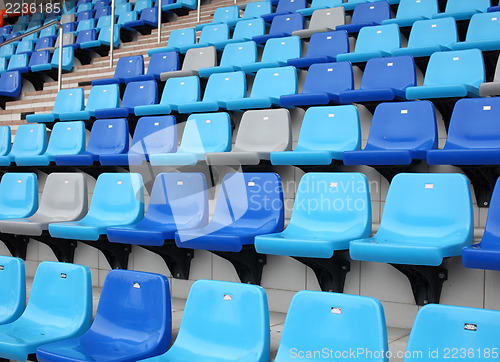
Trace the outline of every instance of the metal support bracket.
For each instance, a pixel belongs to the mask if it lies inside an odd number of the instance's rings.
[[[242,283],[253,284],[260,285],[263,268],[267,261],[267,256],[264,254],[257,254],[253,245],[245,245],[240,252],[211,251],[215,254],[229,261],[234,267]]]
[[[194,256],[194,250],[190,249],[178,248],[175,243],[171,240],[166,240],[163,246],[155,246],[139,245],[143,248],[150,251],[155,253],[162,257],[171,273],[174,278],[187,280],[189,276],[190,265],[192,260]]]

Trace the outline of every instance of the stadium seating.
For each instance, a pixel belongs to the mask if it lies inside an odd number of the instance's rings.
[[[10,153],[0,156],[0,166],[9,166],[11,162],[14,162],[16,157],[21,156],[30,156],[39,155],[44,153],[47,145],[47,132],[44,124],[24,124],[17,127],[16,136],[11,149]]]
[[[199,69],[198,73],[200,77],[207,77],[215,73],[223,73],[232,72],[240,70],[243,65],[252,64],[257,62],[257,46],[255,42],[251,41],[235,43],[227,44],[224,48],[219,66],[208,67]]]
[[[485,82],[480,84],[479,87],[479,93],[481,97],[492,96],[496,96],[500,95],[500,57],[499,59],[496,66],[493,82]]]
[[[156,53],[160,52],[173,51],[179,51],[181,46],[182,47],[196,44],[196,33],[194,28],[188,28],[184,29],[176,29],[171,31],[168,42],[166,47],[160,48],[156,48],[148,50],[148,55],[151,56]]]
[[[130,78],[142,75],[144,74],[144,61],[142,55],[123,57],[118,60],[113,78],[100,79],[96,79],[92,81],[92,85],[118,84],[122,83],[126,84],[130,82]]]
[[[350,24],[341,25],[337,26],[336,30],[345,30],[349,33],[354,33],[359,32],[361,28],[369,26],[380,25],[383,20],[390,19],[391,15],[389,3],[385,0],[381,0],[383,1],[378,1],[365,3],[361,3],[356,6],[354,10]]]
[[[284,15],[293,14],[297,12],[297,10],[304,9],[307,7],[307,2],[304,0],[279,0],[275,12],[274,12],[260,16],[267,22],[273,21],[276,16]]]
[[[29,70],[28,65],[29,61],[29,57],[28,54],[15,54],[10,58],[9,63],[7,69],[7,71],[16,71],[20,73],[27,73]]]
[[[469,19],[475,14],[481,12],[486,12],[491,5],[490,0],[477,0],[473,1],[451,0],[447,0],[445,12],[433,15],[434,18],[453,17],[457,20],[464,20]]]
[[[86,105],[84,110],[74,111],[60,113],[56,116],[62,121],[83,120],[88,120],[93,117],[95,117],[95,111],[98,109],[118,108],[120,104],[120,92],[118,84],[108,84],[106,85],[97,85],[92,87],[89,93]]]
[[[6,71],[1,74],[0,79],[0,97],[10,97],[15,98],[19,96],[21,92],[22,81],[20,71]]]
[[[320,32],[326,32],[341,29],[336,29],[337,27],[345,24],[345,13],[343,7],[338,7],[334,8],[330,8],[322,9],[315,10],[312,16],[307,29],[292,31],[292,35],[301,37],[302,38],[310,38],[314,34]],[[304,12],[301,13],[305,16]],[[306,10],[311,8],[307,8]]]
[[[45,345],[37,349],[37,359],[41,362],[67,361],[73,359],[97,360],[102,361],[135,361],[165,353],[171,341],[172,317],[170,294],[168,279],[162,275],[135,271],[121,270],[113,270],[107,274],[100,297],[95,319],[90,328],[86,333],[79,337]]]
[[[57,95],[54,105],[52,113],[34,114],[27,115],[26,119],[28,123],[50,123],[54,121],[59,118],[59,114],[66,113],[80,112],[84,110],[84,95],[83,88],[77,88],[73,89],[62,89]]]
[[[38,266],[30,293],[29,301],[25,310],[21,317],[12,323],[0,326],[0,358],[22,361],[27,360],[29,354],[34,354],[39,346],[79,336],[89,328],[92,322],[92,287],[90,271],[88,267],[74,264],[45,261]]]
[[[274,68],[284,66],[287,64],[288,59],[295,59],[301,56],[302,51],[300,38],[296,36],[290,36],[292,37],[275,38],[269,39],[265,44],[261,59],[259,62],[245,64],[241,66],[241,70],[248,74],[256,73],[259,69],[268,68]]]
[[[226,23],[231,26],[235,26],[239,21],[243,21],[251,19],[260,19],[262,14],[263,16],[272,12],[272,6],[271,1],[267,0],[259,1],[248,3],[247,2],[243,16],[240,18],[232,19]]]
[[[207,26],[219,24],[226,24],[231,21],[239,19],[239,8],[236,4],[232,6],[222,7],[218,7],[215,11],[213,15],[211,23],[201,24],[196,25],[195,30],[197,31],[201,31]]]
[[[190,49],[199,48],[203,48],[227,42],[230,38],[229,33],[229,28],[227,24],[218,24],[214,25],[209,25],[205,26],[201,32],[198,44],[187,45],[183,47],[179,47],[179,53],[186,53]]]
[[[265,34],[265,23],[263,19],[259,18],[260,19],[252,19],[238,22],[236,25],[231,39],[222,40],[218,41],[214,41],[213,44],[218,50],[224,49],[227,44],[247,41],[251,41],[254,36],[259,36]]]
[[[0,126],[0,157],[5,156],[9,154],[11,150],[11,128],[8,126]]]
[[[499,20],[500,13],[496,12],[494,13],[479,13],[472,16],[467,32],[466,38],[464,42],[455,42],[452,46],[454,50],[458,50],[478,48],[483,51],[500,50],[500,38],[498,34],[500,30]]]
[[[162,11],[165,12],[171,11],[188,10],[192,10],[196,9],[197,5],[197,2],[193,0],[177,0],[173,3],[167,4],[162,6]]]
[[[291,150],[292,139],[290,117],[289,111],[285,109],[275,109],[271,110],[260,110],[248,111],[243,114],[234,145],[233,149],[229,152],[206,153],[206,161],[208,165],[257,165],[263,160],[269,161],[271,152],[280,151],[287,151]]]
[[[5,256],[0,256],[0,278],[1,282],[0,287],[1,291],[0,296],[0,325],[11,323],[13,322],[21,316],[25,308],[26,302],[26,291],[25,268],[23,259]]]
[[[143,35],[150,34],[152,29],[157,27],[158,23],[158,10],[154,7],[141,9],[138,19],[136,10],[123,14],[124,18],[123,24],[123,28],[131,30],[135,30],[139,31]]]
[[[179,69],[179,56],[177,52],[171,51],[169,52],[164,52],[154,53],[150,58],[148,66],[147,73],[143,75],[139,75],[133,76],[129,78],[129,83],[130,81],[137,82],[135,81],[155,80],[159,81],[161,73],[175,71]]]
[[[97,40],[94,40],[86,42],[80,43],[80,47],[83,49],[91,49],[97,52],[101,51],[96,48],[106,48],[102,50],[102,51],[107,53],[107,49],[108,49],[110,45],[111,31],[111,27],[105,27],[100,30]],[[116,48],[120,45],[120,26],[115,24],[113,42],[113,46]]]
[[[302,9],[297,9],[299,10],[295,11],[300,13],[305,17],[312,16],[316,10],[322,10],[330,8],[332,9],[335,8],[341,8],[345,13],[345,9],[341,6],[342,2],[342,0],[312,0],[309,7]]]
[[[304,26],[304,22],[302,14],[298,13],[293,14],[279,15],[273,19],[268,34],[253,37],[252,39],[258,44],[265,44],[268,39],[274,38],[278,38],[287,36],[291,36],[294,31],[298,30],[302,30]]]
[[[29,55],[30,56],[33,51],[34,47],[34,41],[32,40],[24,40],[20,42],[16,48],[16,50],[15,54],[21,54],[25,53]]]
[[[361,140],[360,122],[357,107],[350,105],[349,106],[311,107],[305,113],[301,128],[297,145],[293,151],[271,152],[270,158],[272,165],[330,165],[333,160],[341,160],[345,151],[360,150]]]
[[[198,75],[199,68],[203,68],[212,67],[216,66],[217,58],[217,54],[216,50],[214,46],[209,46],[209,47],[189,49],[186,53],[181,70],[177,71],[163,72],[160,76],[161,80],[165,81],[173,77],[185,77],[194,75]]]

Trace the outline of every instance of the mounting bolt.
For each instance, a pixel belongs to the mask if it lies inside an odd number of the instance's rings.
[[[439,280],[440,279],[444,279],[445,277],[445,273],[443,272],[439,272],[438,275]]]
[[[263,263],[265,261],[261,258],[259,258],[258,261],[259,263]]]
[[[342,270],[346,270],[347,268],[344,264],[341,268]]]
[[[488,202],[486,201],[484,202],[483,203],[484,206],[488,206]]]
[[[427,300],[425,300],[423,301],[424,305],[426,305],[430,302]]]
[[[178,272],[176,275],[177,278],[180,278],[181,276],[180,272],[179,274]]]

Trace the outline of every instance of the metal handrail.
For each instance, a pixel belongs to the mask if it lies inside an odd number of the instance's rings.
[[[114,40],[115,20],[115,0],[112,0],[111,7],[111,20],[110,39],[110,49],[109,54],[110,60],[109,67],[112,68],[113,66],[113,60]]]

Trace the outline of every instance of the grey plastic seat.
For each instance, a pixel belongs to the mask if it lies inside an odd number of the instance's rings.
[[[41,235],[43,231],[48,230],[48,224],[58,222],[72,221],[80,219],[86,215],[88,207],[87,202],[88,196],[86,179],[84,173],[51,173],[47,177],[41,198],[40,204],[37,212],[30,217],[17,219],[0,220],[0,230],[2,233],[37,236]]]
[[[489,82],[483,83],[479,85],[479,93],[481,97],[490,96],[500,96],[500,56],[499,58],[496,67],[494,78],[493,82]]]
[[[208,165],[258,165],[261,160],[270,160],[270,153],[277,151],[286,151],[291,150],[292,140],[290,114],[287,109],[274,109],[270,110],[253,110],[247,111],[243,114],[233,149],[229,152],[206,153],[206,161]]]
[[[212,67],[216,66],[217,58],[217,54],[216,49],[213,45],[208,47],[198,48],[189,49],[186,54],[181,70],[177,71],[167,72],[161,73],[160,77],[163,82],[170,78],[175,77],[183,77],[188,76],[197,75],[200,68]]]
[[[314,11],[310,21],[307,29],[293,31],[292,34],[300,37],[301,38],[307,38],[311,37],[315,33],[320,32],[324,32],[336,30],[337,26],[345,24],[345,11],[343,7],[334,7],[336,8],[319,9]]]
[[[64,33],[63,36],[63,46],[75,44],[75,34],[73,33]],[[49,50],[51,54],[52,53],[56,50],[55,49],[59,47],[60,41],[60,34],[57,38],[56,42],[55,42],[53,47],[44,48],[39,50]]]
[[[61,24],[63,24],[72,23],[76,21],[76,19],[75,14],[66,14],[61,16],[61,21],[60,19]]]

